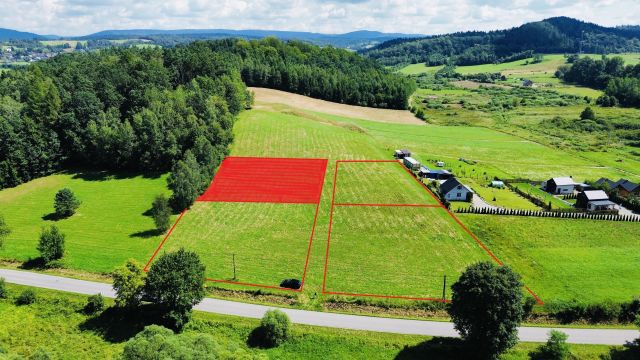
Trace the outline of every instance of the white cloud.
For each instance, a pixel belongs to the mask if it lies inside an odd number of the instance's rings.
[[[640,17],[640,8],[636,0],[432,0],[426,1],[402,0],[191,0],[0,0],[0,27],[36,32],[41,34],[82,35],[107,29],[147,28],[170,29],[200,28],[269,29],[339,33],[363,29],[396,32],[434,34],[468,30],[489,30],[506,28],[553,16],[568,16],[608,26],[622,24],[637,24]]]

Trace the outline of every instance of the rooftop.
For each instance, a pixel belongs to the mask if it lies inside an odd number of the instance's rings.
[[[555,183],[557,186],[568,185],[577,185],[571,177],[555,177],[557,178],[552,178],[552,179]]]
[[[607,195],[604,191],[600,190],[587,190],[589,191],[584,191],[583,193],[587,198],[590,201],[604,200],[608,200],[609,199]]]

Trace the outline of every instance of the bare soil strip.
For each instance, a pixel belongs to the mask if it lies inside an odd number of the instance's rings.
[[[273,89],[250,87],[249,89],[255,93],[255,104],[257,108],[270,104],[282,104],[305,110],[325,113],[340,116],[381,122],[420,125],[426,124],[407,110],[398,110],[382,109],[350,105],[336,103]]]

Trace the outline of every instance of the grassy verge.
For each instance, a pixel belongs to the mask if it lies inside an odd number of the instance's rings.
[[[8,285],[11,299],[0,299],[0,315],[3,320],[3,326],[0,330],[0,346],[7,356],[19,356],[28,357],[41,349],[56,359],[116,359],[121,352],[124,342],[148,323],[138,316],[124,317],[115,316],[113,311],[107,311],[96,317],[87,316],[81,311],[87,297],[72,294],[36,289],[38,300],[33,305],[15,306],[13,299],[24,287]],[[249,348],[246,341],[258,324],[258,320],[202,313],[197,313],[185,331],[212,334],[220,345],[234,344],[251,352],[275,359],[337,359],[356,358],[379,359],[448,359],[457,356],[458,341],[449,339],[344,330],[298,325],[293,325],[293,337],[282,346],[272,349]],[[614,354],[619,359],[632,358],[621,347],[572,345],[572,350],[578,359],[598,359],[602,355]],[[528,359],[528,352],[534,349],[538,344],[522,343],[500,358],[512,360]]]

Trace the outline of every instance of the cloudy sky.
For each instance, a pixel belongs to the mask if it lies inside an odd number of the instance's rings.
[[[486,30],[506,28],[528,22],[554,16],[568,16],[605,25],[640,24],[640,0],[348,0],[344,1],[328,0],[0,0],[0,27],[46,34],[69,35],[83,35],[107,29],[153,28],[160,29],[192,29],[201,28],[258,29],[308,31],[330,33],[340,33],[363,29],[407,33],[434,34],[465,30]]]

